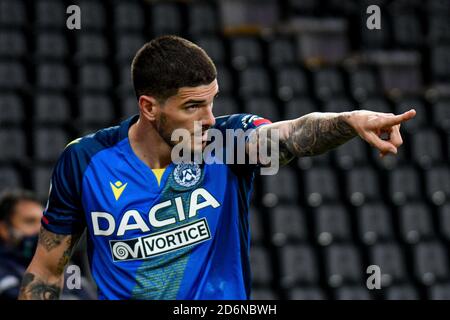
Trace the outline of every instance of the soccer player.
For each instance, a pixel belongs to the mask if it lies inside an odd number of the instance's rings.
[[[215,118],[213,114],[213,102],[219,91],[215,66],[204,50],[187,40],[174,36],[163,36],[150,41],[137,52],[131,67],[132,78],[140,113],[114,127],[105,129],[76,140],[66,147],[56,165],[52,176],[48,202],[43,215],[38,247],[22,283],[20,299],[58,299],[63,281],[63,270],[81,233],[87,230],[90,265],[100,299],[249,299],[251,283],[249,256],[250,243],[248,215],[253,179],[259,168],[258,164],[183,163],[175,164],[171,156],[171,151],[179,141],[172,141],[172,131],[182,128],[194,136],[194,122],[201,122],[201,139],[192,141],[191,152],[207,147],[207,131],[213,128],[224,132],[228,129],[250,130],[258,136],[277,128],[279,135],[279,160],[282,165],[297,157],[319,155],[358,136],[380,150],[380,156],[396,152],[401,143],[400,124],[415,116],[414,110],[398,115],[359,110],[339,113],[311,113],[299,118],[274,123],[254,115],[238,114]],[[266,141],[247,139],[247,152],[251,143],[271,144]],[[380,139],[381,134],[389,134],[389,139]]]

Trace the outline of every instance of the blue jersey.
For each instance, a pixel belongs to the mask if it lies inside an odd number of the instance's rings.
[[[138,120],[137,115],[115,127],[104,129],[74,141],[65,148],[53,171],[48,202],[42,220],[43,227],[51,232],[59,234],[75,234],[87,229],[88,254],[92,275],[97,285],[100,299],[249,299],[251,279],[249,261],[250,238],[248,218],[249,203],[256,166],[247,165],[207,164],[170,164],[163,173],[154,171],[138,158],[132,150],[128,136],[129,127]],[[228,129],[253,129],[270,121],[245,113],[216,118],[215,128],[224,132]]]

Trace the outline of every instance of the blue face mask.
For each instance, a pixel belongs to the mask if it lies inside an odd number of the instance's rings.
[[[20,258],[24,260],[25,263],[29,263],[33,257],[37,246],[38,240],[38,234],[29,236],[24,235],[19,231],[12,227],[10,227],[9,231],[11,237],[15,255]]]

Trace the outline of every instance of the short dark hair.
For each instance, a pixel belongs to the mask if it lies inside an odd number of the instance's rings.
[[[133,60],[131,68],[131,75],[136,96],[139,100],[140,95],[149,95],[155,97],[159,102],[163,102],[168,98],[176,94],[181,87],[192,87],[210,84],[217,76],[216,67],[211,59],[204,50],[195,44],[181,37],[170,35],[166,35],[154,39],[143,46],[136,54]]]
[[[6,191],[0,194],[0,221],[6,222],[10,222],[13,214],[15,210],[17,204],[22,201],[29,201],[41,204],[36,195],[32,192],[27,190],[15,189],[17,190]]]

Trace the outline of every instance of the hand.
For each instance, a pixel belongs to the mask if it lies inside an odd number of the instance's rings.
[[[389,153],[397,154],[397,149],[403,142],[400,132],[400,124],[411,119],[416,115],[416,110],[412,109],[400,115],[395,115],[392,113],[383,113],[364,110],[357,110],[350,112],[348,119],[349,124],[353,127],[360,137],[376,148],[380,151],[380,157],[382,158]],[[380,136],[387,133],[389,136],[387,140],[383,140]]]

